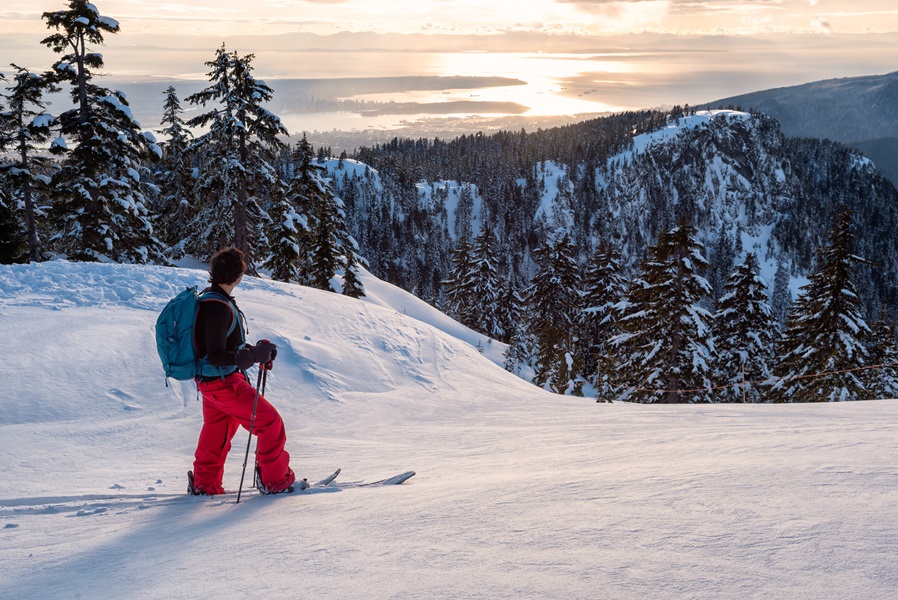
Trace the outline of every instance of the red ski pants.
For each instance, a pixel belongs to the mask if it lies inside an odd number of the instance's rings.
[[[232,440],[239,426],[249,430],[256,391],[239,371],[224,378],[208,382],[196,381],[203,398],[203,426],[199,436],[194,463],[194,488],[213,495],[224,493],[222,482],[224,467]],[[283,490],[294,482],[295,476],[289,466],[289,454],[284,448],[286,440],[285,428],[279,413],[261,394],[258,401],[252,433],[258,436],[256,459],[260,467],[262,482],[270,491]]]

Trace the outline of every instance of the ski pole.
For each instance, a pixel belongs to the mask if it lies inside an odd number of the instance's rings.
[[[241,478],[236,503],[239,503],[242,491],[242,488],[245,476],[245,472],[248,460],[248,456],[251,443],[255,417],[261,387],[264,385],[264,378],[263,376],[266,372],[266,364],[260,362],[255,396],[252,411],[246,450]]]
[[[272,361],[267,362],[269,363],[260,364],[260,369],[264,369],[265,372],[262,378],[261,385],[261,390],[260,394],[264,397],[267,380],[267,372],[271,370],[272,366]],[[257,473],[258,465],[257,455],[258,449],[258,435],[256,441],[256,446],[254,454],[254,474],[252,487],[255,489],[258,488],[258,483],[255,474]]]

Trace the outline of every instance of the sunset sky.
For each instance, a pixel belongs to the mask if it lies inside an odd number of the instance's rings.
[[[898,30],[898,3],[892,0],[523,0],[488,2],[477,0],[251,0],[188,1],[112,0],[95,2],[101,12],[126,23],[128,32],[203,35],[269,34],[302,31],[326,34],[342,31],[364,31],[410,33],[491,33],[509,31],[570,32],[582,34],[626,33],[648,31],[683,34],[716,33],[751,35],[771,32],[866,33]],[[62,8],[63,2],[7,0],[2,11],[2,33],[40,31],[40,12]]]
[[[121,33],[107,37],[105,48],[93,48],[105,54],[107,75],[116,80],[139,81],[169,79],[201,81],[215,49],[225,42],[229,50],[255,54],[257,75],[270,79],[329,79],[359,77],[460,76],[498,76],[519,79],[527,85],[483,90],[477,101],[514,102],[527,107],[530,115],[571,114],[704,102],[753,91],[825,79],[888,73],[898,69],[898,0],[498,0],[251,0],[96,0],[100,13],[121,22]],[[47,68],[56,57],[38,42],[48,34],[40,13],[64,9],[63,0],[6,0],[0,14],[0,66],[13,62],[38,70]],[[471,93],[425,97],[398,90],[401,95],[353,95],[357,99],[405,102],[474,99]]]

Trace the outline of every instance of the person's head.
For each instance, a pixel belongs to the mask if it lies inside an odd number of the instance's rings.
[[[210,275],[209,282],[213,284],[226,285],[236,284],[247,268],[244,252],[236,248],[228,248],[220,251],[211,258],[209,271]]]

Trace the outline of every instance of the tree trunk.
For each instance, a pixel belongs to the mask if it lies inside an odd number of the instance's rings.
[[[87,83],[86,78],[84,62],[86,47],[83,35],[78,38],[74,53],[77,59],[78,71],[77,75],[78,83],[79,107],[79,114],[81,126],[89,122],[89,110],[86,87]]]
[[[249,241],[249,222],[247,202],[246,179],[245,169],[247,158],[246,138],[245,129],[241,129],[238,133],[238,147],[240,162],[243,168],[239,171],[236,183],[236,204],[234,212],[235,224],[235,246],[244,252],[247,259],[248,269],[251,274],[256,275],[255,262],[255,257]],[[245,115],[238,114],[238,118],[244,124]]]
[[[22,190],[25,205],[26,219],[26,227],[28,242],[29,260],[33,262],[38,262],[40,258],[35,226],[34,209],[30,178],[26,178]],[[22,132],[20,142],[20,154],[21,166],[23,170],[28,171],[28,158],[27,141],[25,138],[23,124],[20,117],[20,132]]]

